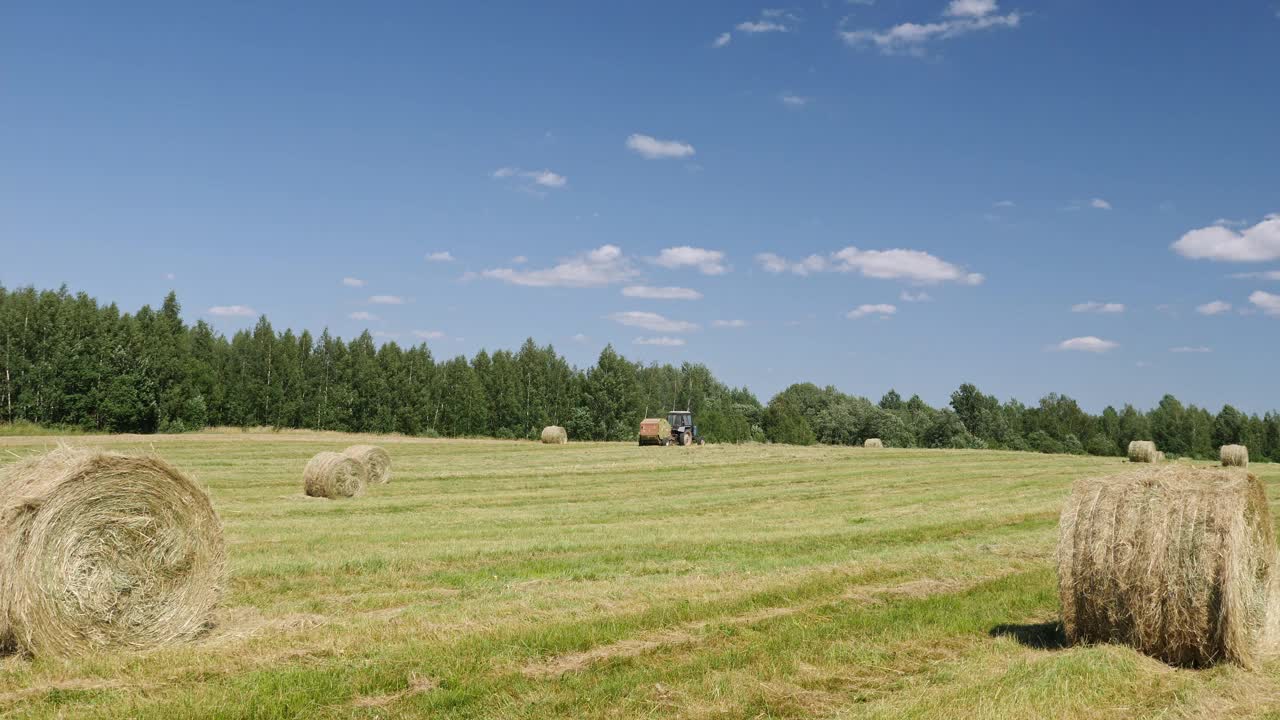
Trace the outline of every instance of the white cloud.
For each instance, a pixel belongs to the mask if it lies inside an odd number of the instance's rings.
[[[1217,218],[1212,224],[1225,227],[1233,227],[1238,228],[1248,225],[1248,221],[1242,219],[1236,220],[1225,218]]]
[[[794,263],[774,253],[761,253],[755,258],[764,270],[774,273],[789,271],[802,276],[820,272],[858,273],[869,278],[901,280],[917,284],[935,284],[945,282],[954,282],[965,285],[980,285],[986,278],[981,274],[968,272],[962,268],[923,251],[900,249],[862,251],[855,247],[847,247],[831,255],[829,259],[815,254]]]
[[[1100,198],[1093,198],[1088,202],[1091,208],[1105,210],[1112,210],[1112,205],[1107,200]]]
[[[376,315],[366,311],[357,311],[349,314],[348,317],[353,320],[362,321],[370,321],[379,319]]]
[[[728,328],[737,329],[746,327],[748,324],[745,320],[739,319],[726,320],[718,319],[712,322],[713,327],[720,328]]]
[[[929,302],[933,300],[932,296],[928,293],[924,291],[920,291],[915,293],[905,290],[900,293],[899,299],[905,302]]]
[[[1280,270],[1274,271],[1238,273],[1232,275],[1231,277],[1238,279],[1251,279],[1276,280],[1280,280]]]
[[[571,340],[578,343],[584,343],[588,342],[590,338],[586,335],[582,333],[578,333],[572,336]]]
[[[1232,310],[1232,304],[1221,300],[1217,300],[1199,306],[1195,309],[1198,313],[1209,316],[1216,315],[1228,312]]]
[[[648,135],[640,134],[631,134],[626,141],[626,147],[639,154],[646,159],[663,159],[684,158],[692,156],[696,153],[695,147],[682,141],[672,140],[661,140]]]
[[[1071,338],[1060,343],[1055,347],[1059,350],[1068,351],[1078,351],[1099,353],[1103,353],[1118,347],[1118,343],[1093,336],[1085,336],[1083,337]]]
[[[243,305],[231,305],[229,306],[214,306],[209,308],[206,312],[210,315],[222,317],[251,317],[258,314],[255,310],[250,307]]]
[[[581,288],[598,287],[624,282],[634,277],[637,273],[619,247],[612,245],[605,245],[587,253],[567,259],[552,268],[525,271],[508,268],[489,269],[479,274],[483,277],[528,287],[564,287]]]
[[[1262,262],[1280,259],[1280,214],[1272,214],[1254,226],[1238,231],[1224,226],[1216,225],[1193,230],[1185,234],[1171,246],[1174,251],[1188,258],[1235,262]]]
[[[491,176],[496,179],[521,178],[528,180],[541,187],[557,189],[565,187],[568,181],[565,176],[547,169],[537,170],[526,170],[516,167],[503,167],[493,172]]]
[[[1280,316],[1280,296],[1262,291],[1256,291],[1250,295],[1249,299],[1252,304],[1256,306],[1267,315]]]
[[[344,277],[342,280],[342,284],[347,287],[356,288],[361,288],[367,284],[364,280],[352,277]]]
[[[424,340],[435,340],[444,339],[446,336],[444,332],[436,330],[414,330],[411,334],[415,337]]]
[[[642,286],[629,286],[622,289],[622,295],[634,298],[661,300],[697,300],[703,297],[702,293],[692,289],[670,286],[664,287]]]
[[[628,311],[614,313],[607,317],[615,322],[630,327],[637,327],[655,332],[684,333],[699,329],[697,325],[687,321],[670,319],[656,313],[645,311]]]
[[[1170,348],[1170,353],[1198,353],[1196,354],[1205,353],[1211,353],[1212,349],[1206,346],[1181,346],[1179,347]]]
[[[897,310],[896,306],[889,304],[864,304],[847,313],[846,317],[850,319],[859,319],[871,315],[877,315],[884,319],[896,314]]]
[[[902,54],[924,56],[927,43],[935,40],[950,39],[975,32],[999,28],[1014,28],[1019,27],[1022,15],[1016,11],[1001,15],[996,13],[997,3],[992,0],[953,0],[944,13],[944,19],[926,23],[904,22],[884,30],[863,29],[839,32],[845,43],[854,47],[873,47],[885,54]]]
[[[731,32],[724,32],[718,36],[712,43],[712,47],[717,48],[722,48],[730,44],[732,37]]]
[[[662,336],[663,337],[637,337],[633,342],[637,345],[672,347],[684,346],[686,343],[685,339]]]
[[[776,32],[787,32],[788,28],[784,25],[770,20],[760,20],[758,21],[744,21],[735,26],[736,30],[749,34],[754,34]]]
[[[782,103],[790,107],[802,107],[811,102],[811,99],[806,97],[801,96],[790,93],[784,93],[779,98]]]
[[[391,295],[375,295],[370,297],[368,301],[372,304],[391,305],[402,305],[405,301],[402,297]]]
[[[176,275],[177,274],[170,272],[164,274],[164,278],[171,281],[176,279]]]
[[[687,267],[695,268],[704,275],[720,275],[726,273],[728,269],[724,263],[725,255],[722,251],[712,250],[687,246],[664,248],[653,262],[661,266],[672,269]]]
[[[1121,303],[1106,303],[1095,301],[1089,301],[1071,306],[1071,312],[1084,313],[1089,312],[1105,314],[1110,314],[1123,313],[1127,307]]]
[[[425,260],[428,262],[452,262],[456,259],[447,251],[439,251],[430,253],[425,256]]]
[[[523,264],[528,262],[528,258],[523,255],[519,255],[512,258],[511,261],[514,264]]]
[[[1011,208],[1016,207],[1016,203],[1011,200],[1001,200],[993,203],[993,207],[1000,208]]]

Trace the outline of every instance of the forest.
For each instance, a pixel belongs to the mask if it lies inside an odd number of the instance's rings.
[[[131,314],[79,292],[0,288],[0,422],[104,432],[187,432],[211,426],[298,428],[451,437],[535,438],[545,425],[564,425],[574,440],[633,440],[640,418],[687,405],[708,441],[851,444],[876,436],[892,447],[977,448],[1120,456],[1131,439],[1152,439],[1168,455],[1213,459],[1220,444],[1246,443],[1254,459],[1280,461],[1280,414],[1248,415],[1226,404],[1215,413],[1165,395],[1154,409],[1106,407],[1099,416],[1085,412],[1074,399],[1052,392],[1033,406],[984,394],[970,383],[959,386],[946,407],[932,408],[916,394],[905,400],[892,388],[876,401],[808,383],[793,384],[763,404],[746,388],[728,387],[703,364],[645,364],[629,361],[609,345],[590,368],[572,367],[553,347],[529,339],[517,350],[478,351],[473,357],[435,358],[425,342],[405,348],[394,342],[378,343],[367,330],[349,341],[323,332],[276,330],[264,315],[251,330],[242,330],[227,338],[202,320],[187,325],[176,294],[171,292],[157,309],[146,306]]]

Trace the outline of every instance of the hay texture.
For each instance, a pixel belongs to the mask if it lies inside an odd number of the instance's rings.
[[[541,434],[541,442],[544,444],[566,444],[568,441],[567,431],[562,426],[549,426],[544,428]]]
[[[306,495],[331,499],[353,497],[360,495],[364,490],[367,483],[367,472],[365,466],[355,459],[344,454],[332,452],[320,452],[309,461],[304,470],[304,490]]]
[[[864,441],[863,446],[865,448],[883,448],[884,446],[882,441],[878,438],[869,438]]]
[[[1154,442],[1134,440],[1129,443],[1128,450],[1128,458],[1130,462],[1139,463],[1152,463],[1158,461],[1157,454],[1158,451]]]
[[[1222,465],[1228,467],[1239,467],[1244,468],[1248,467],[1249,461],[1248,448],[1243,445],[1223,445],[1220,450],[1220,457]]]
[[[388,452],[379,446],[369,445],[355,445],[344,450],[343,454],[354,459],[365,467],[366,479],[369,484],[385,484],[391,481],[391,458]]]
[[[105,649],[145,649],[190,639],[204,630],[221,595],[227,566],[222,526],[204,489],[160,458],[132,456],[62,446],[48,454],[20,461],[0,471],[0,645],[36,656],[74,656]]]
[[[1270,514],[1262,483],[1242,470],[1168,465],[1127,471],[1115,476],[1077,480],[1060,518],[1057,565],[1063,627],[1069,643],[1120,642],[1173,665],[1198,667],[1226,661],[1252,667],[1273,639],[1267,625],[1275,591],[1276,551]]]

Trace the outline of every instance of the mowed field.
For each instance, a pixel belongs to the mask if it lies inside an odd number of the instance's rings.
[[[106,655],[75,660],[0,658],[0,716],[148,718],[821,718],[1261,717],[1280,712],[1280,662],[1253,673],[1229,666],[1199,671],[1177,670],[1118,646],[1063,648],[1059,637],[1053,556],[1058,513],[1073,478],[1123,469],[1119,459],[991,452],[737,446],[647,448],[618,444],[419,440],[316,433],[210,433],[182,436],[76,437],[73,443],[160,454],[207,485],[225,525],[232,571],[217,626],[195,644],[141,654]],[[301,495],[301,470],[311,454],[369,440],[385,445],[394,459],[394,480],[353,501],[315,500]],[[0,464],[52,445],[54,438],[0,438]],[[1257,465],[1276,499],[1280,467]]]

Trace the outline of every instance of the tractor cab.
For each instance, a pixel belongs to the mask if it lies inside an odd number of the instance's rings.
[[[671,427],[672,439],[676,444],[682,445],[703,444],[704,441],[693,422],[692,413],[687,410],[683,411],[673,410],[668,415],[668,421]]]

